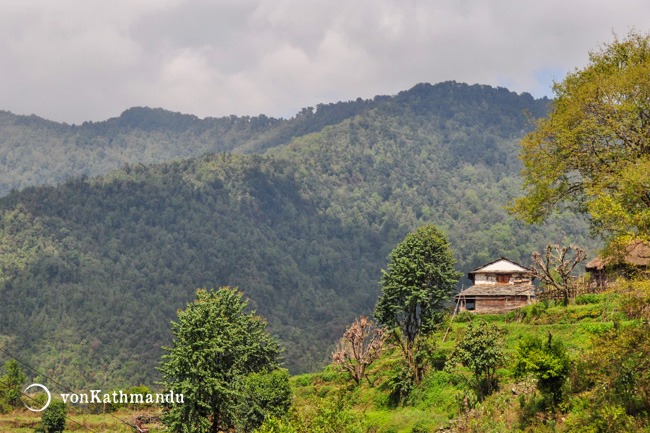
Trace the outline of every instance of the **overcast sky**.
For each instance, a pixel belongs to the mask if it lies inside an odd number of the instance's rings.
[[[552,79],[561,80],[567,71],[586,64],[588,52],[613,39],[613,32],[624,37],[632,27],[644,33],[650,31],[650,2],[643,0],[555,0],[533,1],[511,0],[470,1],[462,0],[212,0],[110,0],[4,1],[0,5],[0,109],[71,123],[108,119],[133,106],[151,106],[203,116],[268,114],[277,117],[291,117],[303,107],[382,94],[393,94],[419,83],[452,80],[501,86],[538,97],[551,94]]]

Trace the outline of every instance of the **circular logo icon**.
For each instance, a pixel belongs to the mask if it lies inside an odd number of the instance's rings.
[[[30,389],[34,387],[39,387],[43,389],[47,395],[47,401],[45,405],[40,409],[36,409],[29,406],[25,403],[23,402],[27,409],[28,409],[35,412],[39,412],[45,410],[49,405],[51,401],[51,395],[48,389],[48,388],[43,385],[36,383],[35,383],[25,388],[25,394]]]

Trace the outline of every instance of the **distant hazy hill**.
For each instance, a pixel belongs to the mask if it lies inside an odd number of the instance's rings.
[[[262,115],[255,117],[230,117],[200,119],[195,116],[171,112],[165,110],[138,107],[128,109],[118,117],[101,122],[85,122],[80,126],[61,124],[33,116],[20,116],[0,110],[0,196],[6,195],[12,188],[19,189],[28,186],[59,183],[71,176],[91,176],[105,173],[129,163],[153,164],[179,158],[196,157],[208,152],[222,152],[227,151],[241,153],[260,152],[288,141],[293,137],[316,131],[374,107],[384,97],[379,97],[374,101],[341,102],[334,104],[318,104],[316,113],[312,108],[307,108],[290,120],[276,119]]]
[[[207,150],[268,151],[263,155],[220,154],[150,166],[135,164],[97,178],[70,180],[56,187],[29,188],[0,199],[0,295],[0,340],[42,367],[79,386],[88,387],[106,370],[112,384],[152,383],[163,345],[170,344],[169,322],[199,287],[239,286],[286,347],[287,364],[293,372],[313,370],[327,358],[332,344],[356,315],[371,313],[379,291],[380,268],[385,267],[388,254],[410,229],[431,222],[444,229],[451,241],[462,272],[502,255],[527,263],[532,251],[551,241],[585,243],[586,223],[571,217],[556,218],[547,227],[528,227],[508,217],[502,207],[520,188],[517,142],[529,128],[524,110],[541,117],[549,101],[485,86],[470,86],[451,82],[432,86],[425,83],[392,97],[323,106],[287,121],[264,118],[199,119],[157,110],[131,109],[118,119],[72,128],[33,118],[12,117],[16,129],[60,137],[88,137],[77,151],[62,151],[71,139],[59,138],[63,162],[86,160],[103,148],[104,163],[134,154],[139,145],[151,156],[170,158]]]

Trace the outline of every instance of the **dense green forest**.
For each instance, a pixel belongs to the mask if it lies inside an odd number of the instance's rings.
[[[200,119],[194,116],[157,109],[134,107],[123,112],[119,117],[100,122],[85,122],[80,126],[55,123],[35,116],[19,116],[0,110],[0,196],[6,195],[11,189],[20,189],[27,186],[59,183],[71,176],[91,176],[105,173],[129,163],[149,164],[199,156],[207,152],[221,152],[226,151],[240,153],[262,152],[268,148],[288,142],[292,137],[304,135],[371,109],[388,97],[377,96],[374,100],[360,100],[307,107],[290,120],[271,118],[264,115],[239,117],[235,116]]]
[[[151,109],[128,109],[120,118],[77,126],[61,125],[35,118],[2,114],[3,189],[60,181],[69,175],[100,173],[128,161],[153,162],[197,155],[207,151],[219,153],[149,166],[133,163],[99,177],[71,178],[57,186],[28,187],[0,199],[0,343],[72,386],[87,387],[107,381],[112,385],[153,384],[162,347],[171,341],[169,322],[192,298],[197,287],[239,286],[285,347],[286,365],[293,373],[311,371],[325,364],[334,342],[356,315],[371,313],[379,292],[379,279],[392,247],[417,226],[433,222],[448,235],[460,270],[464,272],[503,255],[528,264],[531,253],[550,242],[573,242],[594,249],[583,218],[561,214],[542,226],[530,227],[508,216],[503,206],[520,191],[518,141],[532,128],[524,111],[535,117],[545,115],[549,102],[497,88],[448,82],[436,85],[422,84],[395,96],[318,106],[316,110],[306,109],[293,119],[247,118],[203,119]]]

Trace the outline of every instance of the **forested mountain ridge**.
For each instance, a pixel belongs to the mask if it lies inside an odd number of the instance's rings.
[[[378,283],[389,252],[411,229],[430,222],[442,228],[449,237],[462,272],[502,255],[526,263],[532,251],[547,243],[573,241],[586,245],[586,223],[575,217],[565,215],[542,227],[529,227],[510,218],[502,207],[520,188],[517,142],[530,128],[523,109],[541,117],[549,101],[486,86],[445,83],[433,86],[424,83],[393,97],[320,106],[289,121],[266,120],[270,126],[258,135],[251,119],[239,122],[248,140],[218,138],[237,153],[267,149],[266,155],[219,154],[149,166],[136,163],[97,178],[71,179],[56,187],[29,187],[0,199],[1,238],[0,273],[0,336],[10,348],[77,386],[89,386],[103,370],[113,384],[152,383],[162,346],[170,344],[169,322],[199,287],[239,286],[285,345],[287,365],[295,372],[313,370],[327,358],[330,346],[355,316],[371,312],[380,289]],[[183,148],[181,138],[164,129],[190,131],[205,121],[160,110],[131,109],[117,120],[75,128],[126,128],[167,138],[160,146]],[[73,128],[44,122],[42,128]]]
[[[126,110],[118,117],[99,122],[85,122],[79,126],[56,123],[34,116],[20,116],[0,110],[0,196],[6,195],[11,189],[20,189],[27,186],[59,183],[71,176],[91,176],[105,173],[129,163],[157,163],[179,158],[196,157],[208,152],[235,152],[239,153],[262,152],[268,148],[282,144],[294,137],[318,130],[376,106],[383,96],[372,100],[360,100],[330,104],[319,104],[315,113],[313,108],[306,108],[289,120],[268,117],[264,115],[239,117],[233,116],[200,119],[196,116],[171,112],[158,108],[136,107]]]
[[[378,107],[398,107],[404,104],[411,105],[415,113],[422,110],[432,115],[449,116],[459,109],[454,103],[459,97],[475,99],[475,104],[487,98],[504,98],[503,108],[510,111],[507,116],[519,117],[523,109],[527,109],[536,117],[543,115],[549,101],[545,99],[536,101],[528,95],[517,96],[506,90],[448,82],[435,85],[422,84],[393,96],[377,96],[371,100],[361,100],[325,104],[304,108],[293,118],[285,120],[264,116],[233,116],[200,119],[196,116],[142,107],[129,108],[118,117],[99,122],[85,122],[81,125],[60,124],[34,116],[21,116],[0,110],[0,196],[6,195],[11,189],[20,189],[27,186],[59,183],[71,176],[102,174],[128,163],[140,163],[149,164],[199,156],[207,152],[261,153],[269,148],[288,143],[293,138],[317,131]],[[480,116],[489,115],[487,110],[476,112]]]

